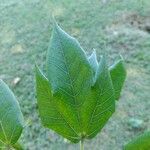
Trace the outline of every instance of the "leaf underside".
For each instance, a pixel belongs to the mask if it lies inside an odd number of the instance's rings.
[[[14,95],[7,85],[1,80],[0,81],[0,142],[1,144],[12,145],[16,143],[20,136],[22,132],[23,128],[23,122],[24,124],[23,116],[18,103]]]
[[[137,137],[130,142],[125,146],[124,150],[149,150],[150,148],[150,132],[147,132]]]
[[[107,65],[105,56],[101,58],[100,63],[97,62],[96,55],[96,51],[88,58],[78,42],[73,38],[66,33],[56,24],[55,24],[49,46],[47,56],[47,72],[46,76],[42,73],[40,69],[36,66],[36,80],[37,98],[39,109],[41,119],[44,126],[49,128],[71,141],[75,143],[79,142],[82,138],[93,138],[101,130],[115,110],[115,99],[118,99],[126,74],[125,73],[125,69],[123,65],[123,61],[121,59],[121,65],[117,65],[120,61],[116,64],[110,69]],[[115,74],[117,74],[117,78],[116,79]]]

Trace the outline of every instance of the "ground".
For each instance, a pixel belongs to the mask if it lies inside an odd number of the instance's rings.
[[[0,0],[0,78],[4,80],[11,88],[17,97],[26,121],[26,126],[20,140],[25,146],[27,150],[79,150],[79,145],[72,144],[67,141],[52,131],[43,128],[38,117],[38,109],[35,92],[35,72],[34,74],[35,62],[39,65],[41,69],[45,70],[45,63],[46,53],[52,29],[52,16],[55,16],[55,18],[61,27],[67,32],[76,38],[77,38],[87,53],[90,54],[94,48],[98,54],[98,58],[102,53],[107,53],[110,63],[111,64],[120,53],[123,56],[125,60],[127,71],[127,79],[119,101],[116,105],[116,111],[101,132],[92,141],[85,141],[85,150],[121,150],[124,144],[138,134],[150,129],[150,97],[149,93],[150,89],[150,17],[150,0],[105,0],[107,1],[95,0],[92,1],[88,0],[42,0],[26,0],[22,1],[18,0]]]

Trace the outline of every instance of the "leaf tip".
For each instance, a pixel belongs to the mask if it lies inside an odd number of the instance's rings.
[[[54,16],[52,16],[52,21],[53,27],[53,31],[56,30],[58,30],[60,28]]]
[[[123,56],[120,54],[119,55],[120,60],[124,60]]]

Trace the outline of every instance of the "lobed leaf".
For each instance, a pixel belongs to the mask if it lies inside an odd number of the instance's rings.
[[[18,103],[14,95],[7,85],[1,80],[0,81],[0,142],[7,145],[14,145],[18,140],[21,134],[23,129],[24,121],[23,116]]]
[[[47,69],[46,78],[37,66],[36,69],[36,81],[37,97],[40,115],[43,125],[55,131],[59,134],[71,141],[76,143],[85,138],[89,139],[94,137],[104,126],[108,120],[115,110],[115,100],[118,95],[119,91],[117,92],[118,88],[120,92],[124,81],[119,79],[125,74],[123,74],[120,66],[116,65],[109,70],[108,66],[106,62],[106,56],[102,57],[99,64],[96,57],[96,52],[94,51],[88,59],[84,51],[76,40],[63,31],[57,24],[55,24],[49,46],[47,56]],[[118,74],[117,78],[113,75]]]

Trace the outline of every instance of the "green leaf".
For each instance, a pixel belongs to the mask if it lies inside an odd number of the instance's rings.
[[[0,81],[0,139],[1,143],[3,143],[7,145],[14,145],[18,140],[21,134],[23,129],[24,121],[23,116],[18,103],[14,95],[7,85],[1,80]]]
[[[115,91],[115,99],[118,100],[120,96],[121,91],[126,77],[126,70],[124,64],[123,58],[121,57],[118,61],[109,68],[112,81]]]
[[[149,150],[150,148],[150,132],[147,132],[135,138],[130,142],[127,144],[126,145],[124,149],[125,150]]]
[[[47,56],[47,68],[46,77],[36,66],[36,82],[37,98],[39,109],[41,119],[44,126],[49,128],[55,131],[59,134],[71,141],[76,143],[85,138],[89,139],[95,136],[104,126],[110,117],[113,113],[115,109],[115,92],[114,87],[112,83],[112,79],[110,75],[110,71],[106,62],[106,57],[102,57],[99,65],[96,58],[96,52],[94,52],[88,59],[84,51],[76,40],[63,31],[57,24],[55,24],[49,46]]]

